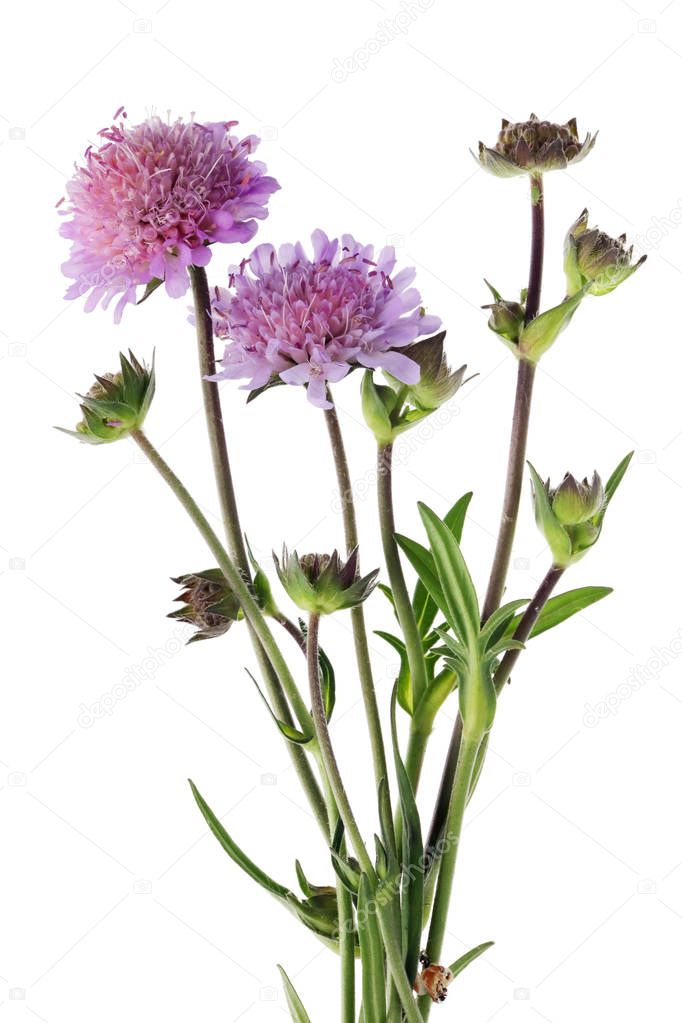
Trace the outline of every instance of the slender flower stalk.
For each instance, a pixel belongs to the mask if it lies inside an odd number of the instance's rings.
[[[506,584],[522,490],[535,370],[534,363],[521,359],[518,364],[516,391],[511,431],[506,484],[498,539],[482,614],[483,624],[500,605]],[[542,174],[530,176],[532,233],[528,290],[525,312],[525,324],[530,322],[538,315],[541,293],[544,258],[544,195]],[[438,838],[453,785],[462,737],[462,721],[458,714],[454,727],[442,776],[427,848]]]
[[[564,573],[565,568],[552,564],[540,584],[533,598],[527,607],[514,633],[514,639],[523,644],[528,640],[541,612]],[[498,695],[502,692],[521,653],[521,649],[511,649],[506,651],[493,677],[493,681]]]
[[[375,775],[377,785],[388,776],[385,747],[374,684],[363,607],[360,605],[351,609],[351,618],[358,668],[371,742]],[[336,407],[332,405],[324,414],[328,430],[337,477],[347,551],[349,555],[358,545],[358,532],[349,467]]]
[[[203,402],[214,473],[220,504],[224,529],[230,553],[244,580],[250,587],[251,579],[249,563],[240,522],[236,497],[229,459],[218,383],[207,378],[214,376],[216,369],[210,292],[205,268],[197,266],[189,266],[189,273],[193,296],[199,367]],[[252,624],[248,622],[249,633],[262,675],[266,682],[274,709],[280,720],[289,725],[293,724],[290,709],[276,672],[257,637]],[[309,795],[317,820],[321,823],[320,808],[323,798],[305,752],[301,747],[290,744],[290,755],[305,792]]]
[[[483,623],[499,607],[505,587],[516,527],[523,479],[535,367],[531,362],[521,359],[518,366],[517,381],[503,509],[495,554],[482,614]],[[544,197],[542,175],[531,176],[532,235],[529,280],[525,316],[525,324],[530,322],[538,315],[542,283],[544,255]]]
[[[452,893],[455,871],[464,815],[475,770],[480,741],[463,738],[460,747],[442,844],[444,849],[434,901],[427,946],[427,956],[433,962],[440,961]],[[420,999],[421,1016],[423,1020],[427,1020],[433,1003],[427,995]]]
[[[206,542],[239,602],[277,676],[279,684],[293,707],[302,728],[309,733],[313,727],[310,714],[268,625],[247,585],[199,507],[188,491],[143,432],[139,429],[131,432],[132,437],[174,493]],[[303,755],[303,762],[308,767],[308,771],[301,771],[299,757],[294,758],[295,765],[318,822],[326,834],[328,825],[325,801]],[[269,694],[274,703],[280,697],[276,689],[270,689]],[[300,749],[291,744],[292,753]]]
[[[375,873],[346,792],[331,741],[326,716],[319,674],[319,634],[320,614],[312,613],[309,617],[307,640],[309,683],[315,732],[323,765],[342,821],[362,869],[374,881]]]

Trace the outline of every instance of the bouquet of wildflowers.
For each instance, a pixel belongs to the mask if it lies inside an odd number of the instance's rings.
[[[190,293],[208,437],[225,532],[220,536],[145,431],[155,386],[153,352],[121,354],[116,371],[99,375],[81,400],[82,419],[70,434],[95,446],[130,437],[150,460],[207,544],[206,566],[178,578],[181,606],[172,616],[195,626],[194,641],[218,638],[234,627],[247,628],[253,645],[252,675],[273,720],[273,742],[284,742],[328,853],[328,885],[312,885],[298,862],[296,890],[271,878],[244,836],[231,836],[193,783],[190,789],[208,826],[228,857],[339,958],[338,1012],[343,1023],[423,1023],[461,973],[493,944],[488,940],[450,963],[445,938],[463,820],[482,771],[499,701],[528,641],[610,593],[606,587],[564,588],[563,574],[599,540],[608,508],[629,464],[627,454],[605,481],[596,473],[581,480],[568,473],[554,486],[525,459],[535,368],[587,299],[608,294],[639,268],[625,242],[591,226],[584,210],[567,232],[564,252],[565,296],[553,306],[540,306],[544,251],[544,174],[580,161],[592,151],[596,136],[580,139],[574,119],[563,126],[536,118],[514,124],[504,121],[495,146],[479,145],[479,164],[497,178],[526,175],[530,184],[531,254],[527,286],[507,299],[490,284],[489,325],[517,360],[518,374],[502,513],[487,589],[478,591],[460,544],[471,493],[461,496],[443,518],[422,503],[423,535],[403,536],[393,500],[393,447],[397,438],[446,404],[466,382],[466,367],[449,368],[441,320],[424,308],[413,269],[397,266],[394,251],[315,230],[310,244],[258,245],[224,279],[209,286],[207,272],[213,245],[252,240],[279,184],[253,156],[259,140],[235,134],[236,123],[166,122],[155,116],[131,128],[122,109],[69,181],[62,232],[73,244],[63,272],[73,280],[66,298],[84,298],[86,311],[115,300],[115,319],[162,288],[173,299]],[[242,531],[222,417],[219,380],[239,380],[267,415],[267,390],[286,383],[301,389],[325,421],[338,479],[346,550],[289,551],[278,536],[271,567],[256,562]],[[334,748],[335,670],[324,649],[324,618],[349,611],[357,666],[356,684],[361,688],[374,769],[376,834],[362,834]],[[350,375],[360,389],[368,443],[377,446],[377,503],[385,565],[370,571],[361,566],[351,478],[334,399],[335,388]],[[537,523],[549,547],[547,572],[533,597],[508,599],[505,590],[525,473],[529,474]],[[430,734],[439,711],[454,692],[460,705],[436,798],[423,820],[416,799]],[[397,654],[399,669],[391,693],[376,692],[362,605],[370,598],[385,601],[387,627],[379,634]],[[310,1021],[302,999],[282,969],[287,1004],[295,1023]],[[282,653],[285,631],[301,650],[293,660]]]

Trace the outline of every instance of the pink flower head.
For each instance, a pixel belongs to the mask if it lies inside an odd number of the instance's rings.
[[[416,274],[411,267],[392,276],[396,261],[393,247],[384,247],[375,260],[373,247],[360,245],[350,234],[331,241],[320,229],[312,234],[313,256],[311,260],[300,243],[283,245],[277,253],[271,244],[260,244],[230,277],[230,289],[216,289],[212,312],[216,334],[228,342],[217,378],[248,378],[247,389],[258,389],[277,377],[286,383],[306,386],[309,400],[319,408],[329,408],[327,384],[340,380],[355,366],[384,369],[405,384],[417,383],[420,373],[418,365],[398,350],[438,328],[440,319],[423,314],[419,292],[410,286]]]
[[[125,305],[136,301],[137,287],[161,278],[170,296],[181,297],[189,287],[188,265],[205,266],[211,259],[210,242],[248,242],[257,232],[257,221],[267,217],[266,203],[280,185],[265,173],[265,165],[250,158],[259,141],[254,135],[240,140],[229,132],[237,122],[205,123],[175,121],[171,123],[154,116],[132,128],[122,121],[99,133],[106,141],[98,148],[87,148],[84,161],[66,187],[70,206],[63,212],[71,218],[62,225],[61,233],[73,242],[70,259],[61,267],[66,275],[75,279],[65,295],[68,300],[88,294],[84,309],[89,312],[101,302],[104,308],[118,295],[114,321],[119,322]]]

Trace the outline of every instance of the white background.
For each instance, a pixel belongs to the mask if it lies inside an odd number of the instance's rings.
[[[2,37],[0,147],[4,199],[0,331],[3,486],[0,571],[3,678],[0,720],[1,905],[0,1022],[111,1023],[122,1020],[284,1020],[275,962],[289,969],[315,1023],[336,1017],[336,969],[332,956],[235,869],[206,831],[184,780],[192,775],[234,836],[278,879],[293,886],[296,855],[317,883],[330,883],[331,870],[283,748],[242,668],[253,662],[244,634],[180,650],[183,633],[164,617],[176,592],[168,577],[211,563],[182,512],[128,443],[88,450],[50,429],[76,420],[74,391],[87,389],[93,371],[109,371],[124,346],[148,359],[156,345],[159,387],[147,430],[217,522],[186,303],[158,295],[115,327],[110,314],[64,302],[60,265],[67,253],[54,208],[74,161],[124,102],[133,124],[152,111],[233,120],[264,138],[261,155],[282,185],[258,239],[304,240],[316,226],[399,248],[400,263],[417,265],[423,299],[448,325],[450,359],[480,374],[458,397],[454,417],[406,452],[397,480],[399,528],[418,537],[417,498],[443,512],[466,488],[475,491],[464,547],[482,590],[487,575],[499,512],[515,364],[485,325],[483,275],[511,297],[526,281],[529,233],[526,181],[496,181],[476,168],[467,148],[496,137],[500,117],[550,116],[602,131],[595,152],[579,167],[546,180],[548,229],[545,302],[562,297],[561,248],[565,230],[585,204],[603,229],[628,232],[650,259],[617,294],[587,301],[540,370],[529,452],[542,474],[609,472],[630,448],[637,452],[599,544],[570,574],[569,585],[610,584],[617,590],[607,601],[533,644],[500,707],[485,775],[469,814],[447,944],[448,959],[486,938],[497,943],[458,983],[438,1018],[518,1023],[679,1018],[682,923],[680,628],[678,535],[682,500],[679,303],[682,263],[679,101],[682,66],[682,3],[657,0],[586,2],[400,6],[392,0],[238,4],[108,0],[12,5]],[[262,555],[282,543],[327,549],[341,540],[323,420],[298,390],[282,388],[246,408],[243,392],[227,384],[222,394],[246,532]],[[369,757],[346,619],[325,628],[340,684],[334,735],[363,825],[375,828]],[[336,388],[356,482],[365,566],[379,564],[371,440],[361,422],[356,375]],[[509,594],[529,597],[548,562],[525,489]],[[455,708],[449,704],[436,727],[420,796],[427,817]],[[378,690],[385,708],[395,665],[378,639],[374,646]],[[221,247],[209,267],[216,283],[245,251]],[[122,700],[111,693],[142,668],[147,676]],[[379,595],[368,608],[373,627],[390,623]],[[111,712],[92,723],[82,710],[100,703]]]

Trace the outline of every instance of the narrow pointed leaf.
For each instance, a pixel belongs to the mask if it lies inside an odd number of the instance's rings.
[[[400,667],[397,682],[397,689],[398,701],[402,709],[411,716],[414,709],[414,697],[410,670],[406,647],[404,641],[389,633],[377,629],[374,633],[389,644],[400,655]]]
[[[494,941],[488,941],[477,946],[458,958],[449,968],[454,977],[455,977],[487,950],[494,945]]]
[[[282,967],[278,966],[283,982],[287,1004],[289,1008],[293,1023],[311,1023],[310,1019],[298,995],[286,973]]]
[[[604,491],[607,505],[611,500],[622,480],[628,468],[634,453],[630,452],[619,464],[612,474],[604,487]]]
[[[254,881],[277,898],[286,901],[290,893],[289,889],[277,883],[256,865],[241,849],[233,840],[221,822],[205,801],[192,781],[188,780],[194,797],[210,829],[222,847],[231,859],[236,864]]]
[[[419,509],[429,540],[434,561],[449,613],[447,617],[453,629],[470,645],[477,641],[479,632],[480,612],[476,592],[470,575],[457,541],[445,524],[428,506],[420,503]]]
[[[412,603],[420,635],[426,637],[435,619],[437,607],[420,578],[415,588]],[[459,544],[461,542],[464,524],[469,505],[473,495],[471,491],[461,497],[446,514],[443,520]]]
[[[530,634],[530,639],[552,628],[612,593],[612,588],[601,586],[587,586],[571,590],[549,599],[540,614],[537,621]],[[521,619],[521,615],[516,615],[508,625],[505,635],[513,635]]]

